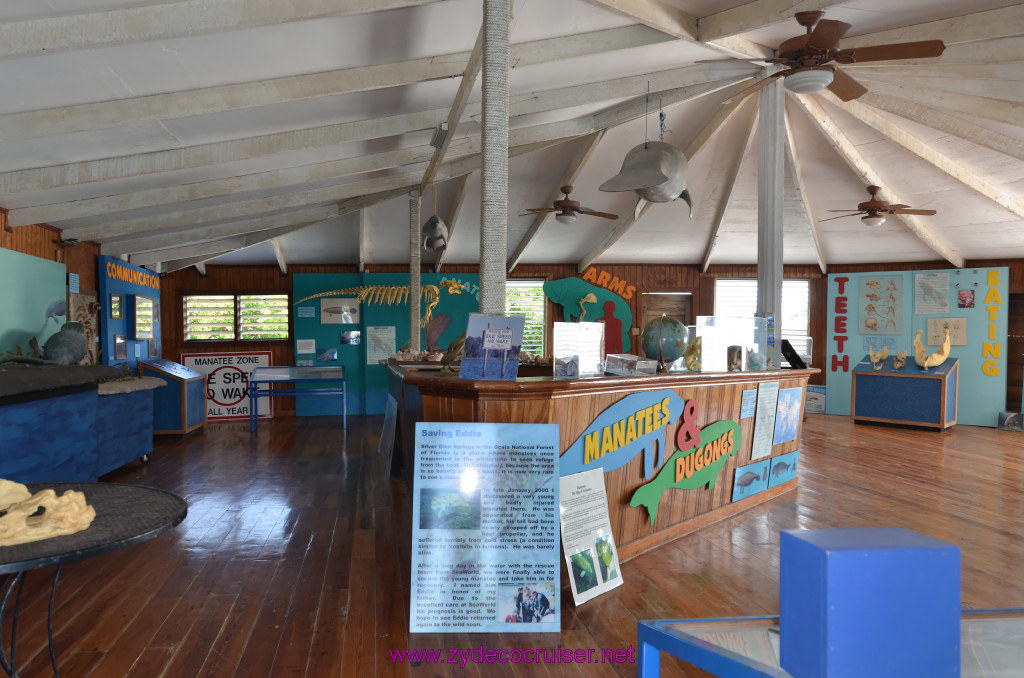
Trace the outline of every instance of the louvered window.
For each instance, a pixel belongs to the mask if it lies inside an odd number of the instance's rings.
[[[222,341],[288,339],[290,316],[287,295],[243,294],[229,295],[186,295],[183,299],[185,341]]]
[[[809,352],[808,341],[809,327],[808,315],[809,293],[809,281],[805,279],[787,279],[783,281],[779,338],[788,340],[799,355],[805,355]],[[756,316],[757,300],[757,279],[726,279],[715,280],[715,315],[742,317],[752,317]]]
[[[506,315],[524,315],[526,319],[521,350],[540,355],[545,355],[544,331],[545,327],[545,300],[542,280],[507,280],[506,285]]]

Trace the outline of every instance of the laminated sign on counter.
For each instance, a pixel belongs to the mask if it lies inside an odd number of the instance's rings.
[[[617,548],[611,530],[603,470],[598,468],[566,476],[560,477],[560,512],[563,545],[574,601],[578,605],[622,584],[622,580]]]
[[[559,486],[558,482],[559,430],[556,424],[416,423],[416,464],[414,476],[410,632],[560,632],[560,575],[558,533]]]

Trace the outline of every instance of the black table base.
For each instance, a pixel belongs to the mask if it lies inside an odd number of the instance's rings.
[[[22,591],[27,572],[22,571],[12,574],[5,574],[0,577],[0,590],[6,586],[0,606],[0,630],[2,630],[8,612],[11,595],[16,591],[12,611],[10,645],[9,654],[4,646],[0,634],[0,666],[9,678],[17,678],[16,667],[16,651],[17,629],[19,617]],[[48,608],[47,628],[48,648],[55,678],[59,678],[59,671],[56,659],[53,634],[53,615],[57,588],[62,566],[58,565],[53,577]]]

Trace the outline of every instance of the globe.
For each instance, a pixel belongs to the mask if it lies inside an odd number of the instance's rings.
[[[651,321],[643,329],[641,335],[641,346],[647,358],[658,360],[668,363],[680,358],[683,354],[688,344],[688,329],[682,322],[674,318],[663,315],[661,317]]]

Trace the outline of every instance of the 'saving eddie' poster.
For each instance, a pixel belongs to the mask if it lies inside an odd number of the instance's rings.
[[[531,632],[560,630],[558,425],[540,424],[418,423],[416,430],[416,465],[414,477],[410,632]]]

